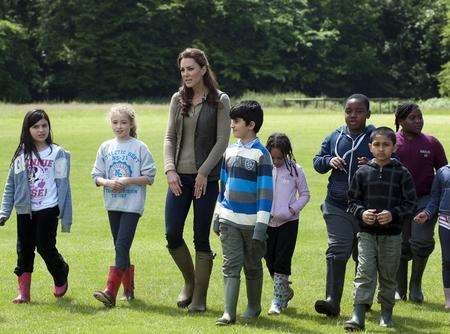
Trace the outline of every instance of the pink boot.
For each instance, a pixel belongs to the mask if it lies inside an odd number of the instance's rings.
[[[29,272],[24,272],[22,275],[18,276],[18,295],[12,302],[15,304],[28,303],[30,300],[30,295],[31,277],[31,273]]]
[[[125,271],[122,278],[122,282],[124,290],[123,296],[122,300],[127,300],[129,301],[134,299],[134,273],[135,269],[134,265],[130,265]]]
[[[64,296],[67,291],[68,287],[68,281],[66,281],[66,282],[63,286],[57,287],[59,286],[54,286],[53,293],[56,298],[60,298]]]
[[[116,298],[118,290],[121,284],[124,271],[114,266],[110,266],[107,283],[107,288],[103,291],[95,291],[93,295],[96,299],[102,302],[105,306],[110,307],[114,307],[116,303]]]
[[[64,296],[67,291],[68,287],[68,279],[69,267],[66,263],[66,283],[61,286],[54,286],[53,293],[56,298],[60,298]]]

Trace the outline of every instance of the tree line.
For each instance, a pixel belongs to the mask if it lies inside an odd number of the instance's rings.
[[[247,90],[264,91],[300,91],[311,96],[345,96],[353,92],[363,92],[371,96],[389,96],[426,98],[450,94],[450,30],[447,19],[448,3],[444,0],[145,0],[3,0],[0,4],[0,100],[15,102],[43,100],[74,100],[93,101],[142,99],[169,96],[179,84],[179,75],[176,62],[177,53],[189,46],[205,49],[223,91],[237,96]]]

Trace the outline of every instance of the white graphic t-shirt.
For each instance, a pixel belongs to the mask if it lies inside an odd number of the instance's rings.
[[[52,145],[39,153],[41,161],[38,158],[33,152],[31,159],[27,159],[26,163],[31,199],[31,207],[32,211],[37,211],[56,206],[58,203],[58,198],[57,189],[55,181],[55,159],[59,149],[57,145]]]

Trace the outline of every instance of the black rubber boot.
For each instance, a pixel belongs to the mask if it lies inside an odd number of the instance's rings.
[[[364,330],[365,326],[365,316],[366,308],[367,308],[366,304],[355,304],[354,307],[353,311],[352,318],[344,323],[344,329],[349,332],[360,331]]]
[[[401,259],[400,262],[397,274],[397,283],[396,296],[396,300],[407,300],[407,284],[408,264],[408,260],[404,259]]]
[[[334,317],[339,316],[340,312],[340,305],[343,289],[345,278],[346,261],[329,258],[327,261],[327,265],[326,300],[317,300],[315,303],[315,308],[316,312],[326,315],[330,317]]]
[[[422,303],[424,299],[421,286],[423,274],[427,263],[428,257],[421,257],[413,255],[412,265],[412,269],[410,281],[409,292],[409,298],[411,302],[418,303]]]
[[[393,309],[392,307],[387,307],[381,306],[380,320],[379,325],[382,327],[392,327],[393,323],[392,319]]]

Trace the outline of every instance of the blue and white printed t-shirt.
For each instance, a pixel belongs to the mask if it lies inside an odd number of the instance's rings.
[[[59,150],[59,146],[53,144],[39,153],[41,162],[36,155],[32,152],[31,159],[27,159],[25,163],[27,169],[28,181],[31,198],[31,207],[32,211],[37,211],[56,206],[58,203],[58,195],[55,180],[55,159]]]
[[[117,179],[123,177],[132,177],[147,176],[151,184],[153,182],[156,171],[154,160],[146,145],[142,142],[134,138],[122,140],[115,138],[102,143],[98,151],[94,167],[92,171],[92,175],[95,183],[98,176],[107,179]],[[104,198],[106,211],[117,211],[137,213],[141,215],[143,214],[146,195],[146,185],[130,185],[120,192],[114,192],[108,187],[104,187]]]

